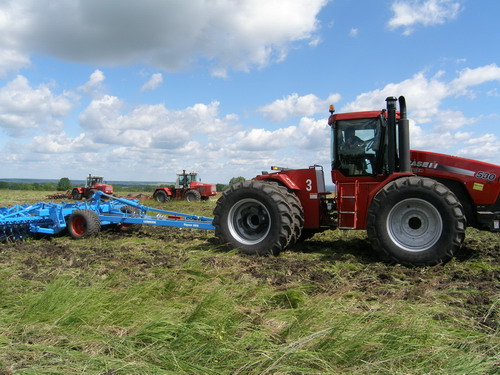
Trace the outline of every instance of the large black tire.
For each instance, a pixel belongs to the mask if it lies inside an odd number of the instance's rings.
[[[88,199],[92,199],[94,194],[98,191],[95,189],[90,189],[87,194],[89,194],[85,197]]]
[[[184,199],[189,202],[201,201],[201,193],[197,190],[188,190],[184,195]]]
[[[292,219],[293,217],[292,226],[292,233],[289,244],[288,243],[287,248],[291,248],[294,244],[298,242],[301,237],[302,232],[305,219],[304,216],[304,212],[300,200],[293,191],[289,190],[285,186],[279,185],[280,190],[284,194],[287,199],[287,201],[290,205],[292,210]]]
[[[163,203],[164,202],[166,202],[170,200],[170,196],[163,190],[159,190],[155,192],[153,197],[155,201]]]
[[[72,213],[67,220],[67,227],[69,235],[74,239],[81,239],[97,235],[99,233],[101,225],[100,220],[96,212],[88,209],[75,209]]]
[[[247,254],[270,255],[277,255],[289,245],[293,231],[294,214],[287,198],[278,186],[260,181],[245,181],[231,185],[218,200],[214,212],[213,224],[216,229],[216,235],[225,243],[242,251]]]
[[[143,224],[134,224],[120,223],[115,226],[115,230],[123,233],[127,233],[137,231],[141,229],[142,225]],[[131,216],[139,216],[140,212],[138,208],[130,206],[123,206],[120,210],[125,213],[131,214],[129,215]]]
[[[82,198],[82,194],[78,192],[78,190],[77,189],[73,189],[71,195],[72,195],[72,199],[75,200],[81,200]]]
[[[465,234],[466,222],[463,208],[454,194],[445,186],[432,179],[414,176],[397,179],[389,183],[375,195],[368,211],[367,224],[367,233],[373,247],[398,263],[415,266],[440,264],[449,261],[462,245]]]

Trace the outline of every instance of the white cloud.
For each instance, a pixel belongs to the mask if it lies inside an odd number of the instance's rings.
[[[495,64],[490,64],[485,66],[473,69],[467,68],[461,71],[458,77],[452,81],[450,85],[452,90],[457,94],[465,94],[467,89],[472,86],[480,85],[480,84],[491,81],[500,81],[500,68]]]
[[[29,58],[25,55],[15,50],[9,49],[0,49],[0,77],[5,77],[8,73],[12,72],[16,72],[22,68],[27,67],[31,65]]]
[[[423,73],[418,73],[406,80],[396,83],[391,83],[380,89],[361,94],[352,102],[345,105],[339,112],[347,112],[380,109],[385,107],[385,98],[389,96],[404,95],[408,104],[408,115],[410,119],[411,147],[430,151],[441,152],[454,148],[459,155],[470,157],[476,156],[480,159],[498,163],[500,156],[499,140],[491,136],[485,138],[475,137],[472,127],[481,121],[484,116],[478,117],[467,117],[460,111],[443,108],[443,102],[448,98],[467,95],[472,87],[488,82],[500,81],[500,68],[495,64],[492,64],[472,69],[468,68],[458,72],[457,77],[447,82],[443,78],[442,71],[430,78]],[[484,145],[478,147],[482,140]],[[470,137],[474,141],[467,141]],[[466,145],[460,149],[461,145]]]
[[[478,137],[472,138],[465,142],[465,147],[458,150],[457,154],[460,156],[473,159],[484,160],[484,161],[498,164],[499,162],[500,139],[493,134],[485,134]]]
[[[392,3],[391,9],[394,13],[393,17],[389,20],[388,25],[390,29],[396,29],[400,27],[404,28],[403,35],[409,35],[414,31],[413,27],[419,24],[427,26],[442,24],[456,18],[462,9],[460,2],[455,0],[397,0]]]
[[[358,36],[359,32],[359,29],[357,28],[352,28],[349,33],[349,36],[353,37],[353,38]]]
[[[169,71],[186,68],[201,58],[211,63],[214,74],[224,76],[229,68],[244,71],[283,60],[292,46],[297,42],[317,41],[318,15],[328,0],[290,0],[285,3],[280,0],[241,0],[236,2],[232,0],[200,0],[195,3],[178,0],[167,1],[161,0],[113,0],[101,1],[79,0],[52,0],[50,6],[37,0],[5,0],[0,5],[0,48],[17,51],[19,56],[28,50],[60,59],[86,63],[116,65],[144,62]]]
[[[258,109],[267,119],[279,122],[291,117],[311,116],[319,113],[323,113],[327,114],[329,105],[339,101],[341,97],[340,94],[331,94],[325,100],[321,99],[315,95],[311,94],[300,96],[296,93],[294,93],[284,98],[277,100],[270,104],[262,107]]]
[[[68,115],[73,106],[68,94],[57,95],[52,92],[49,87],[45,85],[41,85],[35,88],[31,87],[28,81],[24,76],[19,75],[0,89],[0,128],[2,128],[10,135],[15,137],[24,135],[31,132],[35,129],[48,125],[49,127],[56,123],[57,119]],[[59,125],[55,124],[57,129]]]
[[[163,104],[151,105],[140,105],[127,112],[124,103],[117,97],[106,95],[98,99],[94,99],[82,113],[79,118],[81,126],[87,133],[88,138],[97,143],[135,147],[139,149],[149,149],[154,148],[159,149],[180,150],[194,137],[202,135],[208,139],[215,138],[220,138],[220,133],[228,129],[237,117],[230,115],[220,118],[218,101],[207,104],[199,104],[180,110],[169,110]]]
[[[455,128],[475,122],[475,119],[466,119],[460,111],[450,111],[443,113],[440,107],[444,99],[467,94],[470,88],[490,81],[500,81],[500,68],[496,64],[492,64],[472,69],[468,68],[459,72],[458,77],[448,82],[442,81],[442,71],[429,78],[422,72],[416,74],[412,77],[398,83],[391,83],[380,89],[361,94],[355,100],[342,108],[344,112],[371,110],[383,107],[385,99],[389,96],[403,94],[411,105],[411,116],[418,123],[439,122],[448,129]],[[454,126],[450,123],[454,121]]]
[[[151,78],[141,87],[141,91],[150,91],[154,90],[160,86],[163,82],[163,75],[160,73],[154,73],[156,74],[152,74]]]
[[[97,69],[89,76],[89,80],[83,85],[79,87],[79,90],[87,94],[94,95],[94,96],[99,95],[103,89],[103,83],[105,80],[105,76],[103,72]]]

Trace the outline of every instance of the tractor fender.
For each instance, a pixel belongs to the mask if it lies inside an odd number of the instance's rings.
[[[300,190],[300,188],[288,175],[279,173],[272,173],[274,174],[265,175],[261,175],[254,178],[254,180],[258,180],[275,181],[291,190]]]
[[[168,196],[172,196],[173,194],[172,189],[168,187],[159,187],[154,191],[158,191],[160,190],[164,191]]]

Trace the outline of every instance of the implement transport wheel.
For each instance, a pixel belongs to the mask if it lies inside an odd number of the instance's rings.
[[[78,192],[78,190],[77,189],[73,189],[71,195],[73,200],[81,200],[82,198],[82,194]]]
[[[201,195],[199,191],[197,190],[188,190],[184,195],[185,200],[189,202],[201,201]]]
[[[216,235],[231,247],[235,247],[247,254],[270,255],[277,255],[289,245],[294,231],[294,216],[291,205],[288,201],[286,196],[277,185],[259,181],[245,181],[231,185],[218,200],[214,212],[213,224],[216,229]]]
[[[367,224],[367,233],[373,247],[398,263],[414,266],[431,265],[447,262],[462,245],[465,236],[466,220],[462,206],[456,197],[447,187],[432,179],[413,176],[400,178],[389,183],[377,193],[372,202],[368,211]]]
[[[159,190],[154,193],[153,199],[158,202],[162,202],[160,203],[166,202],[170,200],[170,196],[163,190]]]
[[[120,223],[115,226],[115,230],[123,233],[127,233],[137,231],[142,228],[142,224],[141,224]],[[125,206],[120,209],[123,213],[126,213],[133,217],[139,217],[140,210],[134,207],[130,206]]]
[[[79,239],[86,238],[97,235],[99,233],[101,225],[100,220],[96,212],[88,209],[77,209],[67,218],[67,226],[69,234],[73,239]]]

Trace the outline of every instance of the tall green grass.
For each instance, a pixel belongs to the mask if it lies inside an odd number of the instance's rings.
[[[0,245],[0,374],[260,374],[496,374],[498,370],[498,268],[499,236],[473,231],[463,253],[455,260],[443,266],[412,268],[383,264],[372,254],[362,233],[325,232],[278,257],[261,258],[245,256],[216,244],[212,232],[145,227],[137,234],[100,233],[100,237],[79,241],[61,237]],[[170,208],[209,216],[215,202],[192,204],[169,202]]]

